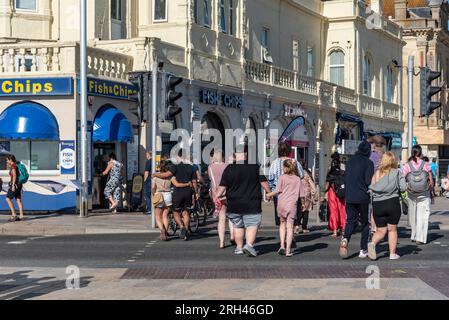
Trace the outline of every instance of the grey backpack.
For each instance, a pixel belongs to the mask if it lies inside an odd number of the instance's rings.
[[[416,195],[420,195],[426,193],[429,189],[429,182],[428,184],[429,177],[429,173],[423,169],[426,161],[422,161],[418,169],[415,169],[414,165],[410,161],[408,164],[411,171],[407,174],[406,179],[408,187],[408,191]]]

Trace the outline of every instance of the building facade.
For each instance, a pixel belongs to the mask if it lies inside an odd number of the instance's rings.
[[[127,97],[134,89],[127,80],[128,71],[150,70],[154,61],[163,62],[163,70],[185,79],[179,87],[184,96],[177,103],[183,110],[171,124],[160,123],[158,149],[166,153],[171,144],[167,136],[175,128],[183,128],[193,132],[195,121],[200,122],[202,130],[213,128],[222,132],[226,129],[277,129],[279,136],[296,116],[303,116],[306,120],[289,139],[297,157],[303,157],[323,187],[331,153],[336,150],[350,156],[356,143],[368,134],[381,134],[400,137],[404,129],[402,103],[402,74],[393,67],[393,60],[402,65],[402,29],[389,19],[381,16],[379,24],[372,19],[377,9],[359,1],[279,0],[126,0],[89,2],[89,45],[90,103],[89,120],[92,124],[91,177],[95,204],[100,203],[101,183],[95,176],[108,152],[115,151],[122,162],[128,163],[128,178],[143,169],[144,151],[150,147],[151,131],[147,123],[139,121],[133,112],[136,103]],[[25,107],[13,108],[23,103],[38,105],[40,110],[51,114],[57,128],[52,140],[33,132],[29,133],[25,149],[30,151],[21,157],[31,170],[31,181],[36,181],[36,194],[56,193],[53,182],[57,181],[61,193],[71,193],[71,200],[76,195],[77,159],[65,159],[70,152],[62,152],[73,141],[73,155],[77,156],[79,101],[77,81],[79,48],[77,44],[79,27],[77,12],[78,1],[67,1],[59,8],[59,2],[47,0],[14,1],[0,0],[0,81],[8,82],[0,100],[0,114],[18,117]],[[11,89],[10,83],[16,80],[36,82],[36,78],[57,84],[72,79],[71,87],[51,94],[22,94],[20,85]],[[39,150],[33,147],[33,141],[52,143],[57,160],[50,170],[39,170]],[[1,141],[12,153],[20,154],[15,136],[0,132]],[[264,147],[277,142],[274,136],[264,136],[266,143],[256,142]],[[64,171],[62,160],[75,163],[72,171]],[[396,142],[394,150],[399,154],[402,146]],[[110,126],[115,119],[121,120]]]

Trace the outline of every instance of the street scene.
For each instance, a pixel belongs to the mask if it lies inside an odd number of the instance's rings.
[[[279,300],[449,300],[449,3],[442,0],[107,0],[96,1],[0,0],[0,247],[0,300],[230,300],[251,301]],[[204,315],[216,310],[179,305],[170,316]],[[271,306],[262,304],[245,314],[269,315]],[[222,316],[232,311],[224,307]]]

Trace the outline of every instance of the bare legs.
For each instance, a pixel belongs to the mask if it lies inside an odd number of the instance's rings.
[[[253,247],[256,240],[256,239],[258,228],[258,227],[239,228],[233,228],[234,237],[236,244],[237,248],[243,248],[244,244],[244,240],[246,237],[246,242],[249,246]]]
[[[285,250],[287,256],[291,256],[291,249],[293,240],[294,230],[294,222],[292,221],[288,221],[285,219],[281,218],[280,226],[279,230],[280,238],[280,243],[281,241],[280,247]]]
[[[220,248],[224,248],[225,246],[226,223],[227,218],[226,215],[226,211],[222,212],[220,212],[219,217],[217,229],[218,229],[219,241]],[[230,240],[234,242],[234,228],[232,222],[229,220],[228,224],[230,233]]]
[[[392,255],[396,254],[398,236],[397,231],[397,226],[395,225],[389,225],[386,227],[382,228],[378,227],[372,238],[372,242],[376,245],[388,234],[388,238],[390,254]]]
[[[13,201],[11,199],[7,198],[6,197],[6,201],[9,207],[11,212],[12,218],[16,218],[16,212]],[[19,211],[19,215],[20,219],[23,219],[24,217],[23,203],[22,203],[21,199],[16,199],[18,205]]]
[[[165,239],[166,239],[166,235],[168,227],[168,212],[169,212],[168,208],[155,208],[155,215],[157,226],[161,233],[161,237]]]

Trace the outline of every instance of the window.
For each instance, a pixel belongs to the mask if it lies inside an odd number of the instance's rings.
[[[207,27],[210,27],[210,23],[209,8],[209,0],[203,0],[203,25]]]
[[[111,18],[115,20],[121,21],[122,19],[122,0],[111,0]]]
[[[2,141],[0,144],[4,146],[9,145],[9,151],[16,156],[16,159],[24,164],[30,172],[35,171],[54,171],[59,170],[59,141]],[[6,164],[4,157],[1,158],[0,165],[0,170],[8,170]]]
[[[231,35],[235,35],[235,5],[234,0],[229,0],[229,34]]]
[[[340,50],[336,50],[331,53],[329,59],[329,81],[335,84],[340,86],[344,86],[345,84],[345,70],[344,57],[345,59],[344,53]]]
[[[363,68],[363,94],[367,95],[371,95],[372,92],[371,87],[371,62],[368,56],[366,56],[364,57]]]
[[[167,0],[153,0],[153,21],[167,21]]]
[[[298,40],[293,40],[292,45],[292,54],[293,62],[292,60],[293,69],[294,71],[299,72],[300,70],[300,45]]]
[[[269,30],[268,28],[264,28],[262,29],[261,38],[261,46],[266,49],[270,48],[269,47]]]
[[[198,18],[198,9],[199,11],[198,4],[198,0],[194,0],[193,3],[193,7],[194,21],[195,23],[199,23]]]
[[[313,48],[312,46],[308,46],[307,49],[307,76],[311,77],[315,77],[314,68],[314,55]]]
[[[219,19],[220,23],[219,24],[220,31],[225,33],[227,32],[226,23],[226,11],[225,0],[220,0],[219,7]]]
[[[37,0],[15,0],[15,8],[21,10],[37,11]]]
[[[386,101],[392,103],[394,98],[394,78],[393,80],[394,75],[393,70],[391,66],[388,66],[387,69],[386,88]]]

